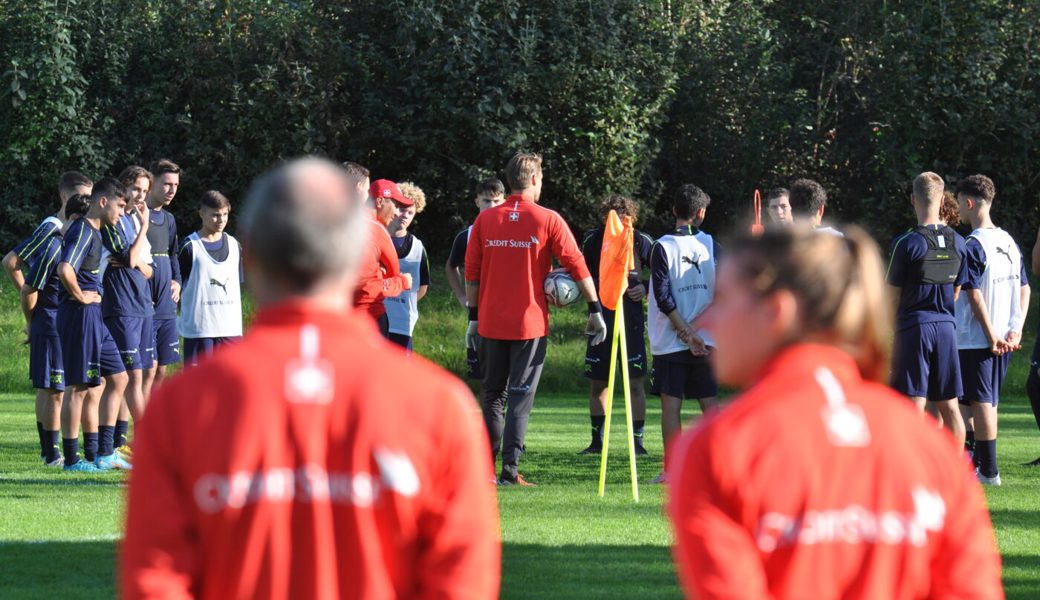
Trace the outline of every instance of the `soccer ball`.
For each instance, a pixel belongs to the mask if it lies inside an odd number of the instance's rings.
[[[581,296],[578,286],[566,270],[561,269],[557,269],[550,272],[544,281],[543,287],[547,301],[551,305],[557,307],[563,307],[572,304]]]

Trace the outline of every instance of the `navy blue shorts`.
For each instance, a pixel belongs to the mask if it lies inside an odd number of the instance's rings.
[[[57,326],[61,343],[62,357],[66,386],[79,385],[95,386],[100,385],[102,377],[124,372],[126,371],[115,344],[102,318],[100,304],[81,305],[67,302],[61,305],[58,312]]]
[[[625,330],[628,365],[630,378],[638,378],[645,377],[648,365],[644,335],[644,325],[640,309],[639,313],[626,312]],[[584,377],[598,381],[607,381],[609,377],[611,345],[612,346],[615,312],[603,308],[603,316],[607,326],[607,336],[604,342],[598,345],[587,344]],[[620,361],[620,347],[617,354]]]
[[[33,334],[30,338],[29,374],[34,389],[65,390],[65,381],[60,337],[56,335]]]
[[[1012,352],[997,356],[988,349],[967,349],[959,351],[960,363],[963,382],[963,389],[962,404],[973,402],[985,403],[997,408],[1001,388],[1009,366]]]
[[[655,395],[666,395],[682,399],[701,399],[715,397],[718,393],[718,386],[712,370],[707,360],[696,360],[692,363],[685,361],[677,361],[666,355],[661,356],[655,355],[651,372],[651,393]]]
[[[152,319],[154,336],[154,354],[155,362],[160,366],[164,366],[180,362],[179,336],[176,323],[176,318],[170,319]]]
[[[478,349],[470,348],[467,345],[466,353],[467,369],[466,378],[483,381],[484,375],[482,365],[479,359],[479,353]],[[478,336],[478,346],[480,344]]]
[[[960,363],[958,359],[955,327],[953,322],[931,322],[905,328],[896,332],[893,345],[893,357],[890,382],[892,388],[911,397],[922,397],[929,401],[943,401],[959,398],[962,394],[962,381]]]
[[[122,361],[127,370],[139,370],[150,369],[153,365],[154,348],[153,343],[153,326],[151,317],[137,317],[115,316],[105,318],[105,324],[114,341]]]
[[[201,359],[212,354],[219,347],[225,344],[236,342],[242,338],[239,335],[234,337],[198,338],[184,338],[184,361],[186,365],[193,366],[197,366]]]
[[[393,332],[389,332],[388,335],[391,342],[406,350],[409,355],[412,355],[413,345],[413,337],[408,335]]]

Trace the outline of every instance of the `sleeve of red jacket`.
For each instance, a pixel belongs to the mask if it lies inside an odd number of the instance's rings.
[[[757,600],[769,598],[768,581],[756,546],[749,531],[736,518],[736,507],[730,506],[719,492],[719,483],[713,473],[709,442],[702,429],[685,434],[674,447],[672,463],[668,473],[671,495],[668,508],[675,532],[674,556],[680,580],[688,598],[714,600]]]
[[[576,282],[592,277],[575,239],[568,226],[562,217],[555,213],[549,223],[548,231],[553,255],[567,271]]]
[[[388,297],[396,297],[406,290],[410,289],[406,280],[401,273],[396,250],[389,235],[381,225],[376,224],[374,228],[373,242],[377,244],[379,252],[379,262],[383,270],[383,296]]]
[[[141,420],[134,438],[134,469],[130,477],[125,537],[122,547],[122,564],[121,569],[122,597],[127,600],[159,598],[170,599],[190,598],[195,596],[201,551],[191,516],[194,501],[189,490],[184,488],[175,466],[181,463],[169,432],[181,431],[175,426],[177,419],[170,413],[173,403],[169,402],[171,389],[157,390],[146,418]]]
[[[965,466],[958,467],[952,481],[950,493],[946,495],[946,519],[938,552],[933,556],[931,569],[932,589],[929,597],[934,599],[969,600],[1002,600],[1004,596],[1001,580],[1001,561],[984,495],[972,471]]]
[[[424,541],[417,563],[418,599],[481,599],[498,597],[501,565],[498,512],[494,488],[489,482],[493,469],[486,449],[488,444],[484,427],[473,408],[472,395],[460,384],[452,382],[448,396],[439,405],[444,407],[436,462],[433,467],[430,499],[420,523],[420,533]]]

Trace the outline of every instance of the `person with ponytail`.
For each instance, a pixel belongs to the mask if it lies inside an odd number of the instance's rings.
[[[677,440],[667,475],[671,485],[668,509],[675,531],[674,557],[688,598],[891,598],[1003,598],[998,550],[983,495],[957,443],[948,434],[922,420],[911,401],[882,384],[888,374],[891,325],[881,259],[875,242],[859,228],[848,227],[843,238],[798,227],[735,239],[718,275],[714,302],[697,321],[716,341],[711,358],[719,383],[744,389],[731,403]]]

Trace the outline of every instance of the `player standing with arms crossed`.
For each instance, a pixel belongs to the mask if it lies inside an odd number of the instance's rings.
[[[1013,351],[1021,348],[1021,336],[1029,303],[1030,289],[1021,252],[1012,237],[993,223],[990,213],[995,196],[995,187],[991,179],[983,175],[972,175],[957,182],[956,193],[961,215],[967,218],[973,229],[966,242],[967,276],[956,306],[957,336],[963,385],[963,403],[970,406],[970,418],[966,413],[965,420],[973,426],[975,444],[974,457],[980,483],[1001,486],[996,454],[999,395]]]
[[[152,388],[160,382],[165,374],[166,366],[174,364],[180,360],[179,340],[176,323],[177,309],[181,291],[181,279],[179,265],[176,259],[178,249],[177,228],[174,216],[166,209],[176,196],[180,185],[180,167],[168,159],[160,159],[152,167],[151,172],[154,177],[154,184],[147,198],[149,221],[147,239],[151,247],[154,273],[150,280],[154,310],[153,320],[155,363],[146,371],[143,388],[145,397],[149,397]]]
[[[955,327],[955,301],[966,278],[965,245],[963,238],[941,220],[939,215],[944,196],[944,183],[940,175],[926,171],[914,179],[911,200],[918,222],[918,226],[896,237],[892,243],[886,278],[892,289],[891,295],[896,304],[896,328],[890,386],[909,396],[920,410],[924,411],[926,406],[940,416],[943,424],[961,445],[965,440],[965,427],[958,408],[958,399],[962,394],[961,375],[957,353],[957,333]]]
[[[394,598],[489,599],[499,592],[500,548],[495,493],[485,480],[489,465],[481,423],[472,410],[472,397],[459,381],[420,356],[406,362],[375,331],[368,316],[351,309],[352,288],[368,221],[352,180],[340,167],[320,159],[306,159],[285,165],[259,179],[251,188],[239,226],[250,287],[260,309],[245,338],[168,380],[156,394],[136,435],[136,468],[131,479],[120,571],[122,597],[128,600],[159,597],[214,599],[348,598],[361,600]]]
[[[473,224],[465,262],[468,307],[467,346],[476,348],[478,332],[480,337],[480,362],[484,370],[483,412],[490,439],[492,456],[502,453],[502,469],[498,481],[500,485],[532,485],[519,474],[518,463],[523,450],[526,431],[546,353],[549,314],[543,284],[555,257],[572,276],[588,303],[587,333],[595,344],[603,343],[607,327],[592,279],[568,225],[557,212],[538,206],[543,180],[541,155],[517,152],[506,166],[506,176],[511,194],[501,206],[481,212]]]
[[[674,557],[686,595],[704,600],[743,598],[786,600],[813,598],[912,600],[924,598],[1002,600],[999,552],[983,496],[963,458],[962,450],[948,435],[922,419],[905,397],[880,384],[889,370],[888,349],[891,322],[878,249],[868,235],[853,226],[845,238],[796,230],[767,231],[761,236],[735,240],[720,268],[715,300],[700,319],[717,344],[711,357],[720,382],[745,389],[741,395],[679,440],[669,469],[670,493],[668,508],[676,538]]]

